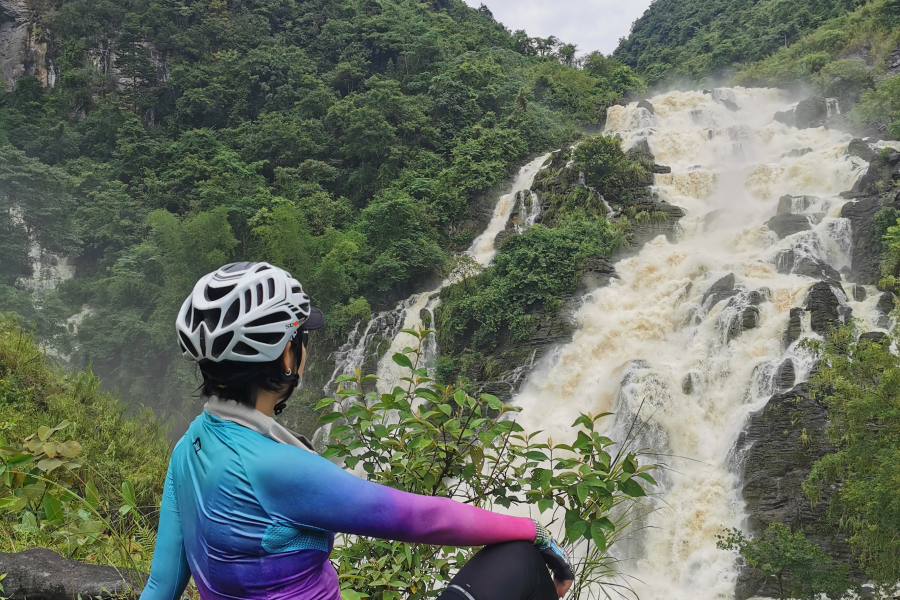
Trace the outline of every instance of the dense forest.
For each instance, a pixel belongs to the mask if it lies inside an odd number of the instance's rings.
[[[507,30],[489,11],[454,0],[38,0],[29,3],[31,36],[46,48],[48,70],[1,82],[0,93],[0,508],[4,552],[39,544],[85,561],[148,569],[155,536],[155,520],[170,439],[198,412],[197,375],[179,356],[170,324],[197,278],[229,261],[266,260],[292,271],[327,315],[326,329],[315,333],[307,386],[292,403],[315,421],[349,423],[332,431],[328,456],[363,465],[370,480],[451,496],[434,464],[406,469],[416,447],[450,452],[453,472],[475,488],[483,484],[471,463],[471,447],[439,445],[446,428],[476,439],[455,414],[484,421],[483,447],[516,431],[497,397],[480,392],[536,354],[525,343],[554,325],[564,306],[573,305],[586,276],[610,267],[609,257],[676,229],[680,209],[661,203],[648,187],[662,168],[645,147],[625,152],[616,138],[599,135],[609,107],[642,97],[649,89],[723,82],[781,87],[805,97],[838,99],[844,114],[826,125],[885,139],[900,139],[900,0],[656,0],[612,55],[576,56],[575,46]],[[809,385],[810,395],[827,411],[832,453],[815,462],[803,486],[807,499],[829,498],[827,521],[848,538],[857,570],[886,588],[899,577],[897,489],[899,360],[884,341],[859,339],[849,327],[808,345],[819,361]],[[612,574],[607,553],[630,517],[613,523],[604,515],[655,486],[648,457],[621,451],[610,464],[609,440],[592,430],[600,416],[581,415],[572,427],[574,463],[542,470],[537,462],[546,449],[525,438],[507,451],[502,488],[472,496],[477,505],[532,503],[542,511],[562,507],[566,542],[595,548],[586,581]],[[432,329],[441,350],[433,372],[411,371],[412,391],[380,403],[358,394],[371,381],[344,377],[339,392],[359,404],[328,415],[321,388],[332,372],[331,352],[379,312],[453,273],[456,281],[442,289]],[[348,539],[335,564],[372,598],[425,597],[465,556],[430,562],[427,549]],[[502,240],[493,263],[483,271],[460,254],[483,228],[497,196],[526,159],[555,152],[534,181],[543,203],[540,222]],[[872,242],[883,260],[879,292],[900,291],[900,191],[892,149],[869,150],[873,168],[866,192],[879,200]],[[801,579],[812,555],[819,570],[846,574],[849,558],[827,556],[802,535],[777,526],[754,542],[737,534],[724,544],[761,569],[774,569],[770,554],[800,548],[777,572]],[[423,415],[409,408],[418,389],[436,408]],[[388,410],[402,416],[390,429],[373,425]],[[418,331],[420,347],[404,351],[416,365],[429,330]],[[395,581],[416,578],[412,595]]]
[[[327,333],[315,340],[324,353],[375,306],[390,304],[427,278],[437,276],[450,253],[467,246],[482,220],[480,198],[514,172],[525,157],[570,141],[581,126],[598,126],[609,107],[642,83],[628,68],[595,53],[574,66],[571,48],[507,31],[486,9],[472,10],[457,0],[369,2],[259,0],[200,2],[59,0],[41,5],[34,16],[58,68],[57,85],[45,90],[35,76],[9,83],[0,103],[2,210],[11,217],[0,234],[4,262],[0,269],[0,309],[17,312],[74,365],[90,366],[132,402],[177,410],[196,385],[195,376],[175,358],[169,323],[198,276],[232,260],[270,260],[294,272],[329,316]],[[76,276],[54,291],[32,292],[52,288],[53,264],[64,256]]]

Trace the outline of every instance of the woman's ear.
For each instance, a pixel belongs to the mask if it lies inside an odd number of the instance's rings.
[[[295,357],[291,341],[288,341],[283,352],[282,357],[282,362],[283,372],[287,374],[289,372],[293,373],[295,362]]]

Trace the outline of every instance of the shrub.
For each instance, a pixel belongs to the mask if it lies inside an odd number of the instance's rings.
[[[519,409],[504,405],[495,397],[485,394],[474,397],[461,390],[436,384],[421,365],[425,338],[435,332],[422,328],[401,332],[416,338],[415,346],[393,356],[393,361],[410,372],[390,394],[360,393],[375,376],[340,376],[337,398],[324,398],[317,408],[336,407],[321,420],[335,425],[325,457],[342,461],[346,468],[361,469],[367,479],[405,491],[434,496],[449,497],[482,508],[522,506],[559,533],[557,537],[575,559],[574,598],[592,586],[607,584],[615,561],[609,551],[628,525],[635,498],[644,497],[644,485],[656,485],[650,472],[655,466],[638,464],[640,455],[628,442],[619,445],[595,431],[596,423],[609,414],[581,415],[573,425],[578,434],[571,444],[537,443],[538,432],[526,434],[512,417]],[[381,600],[429,597],[472,555],[473,550],[400,543],[340,535],[333,556],[345,600],[366,597]]]

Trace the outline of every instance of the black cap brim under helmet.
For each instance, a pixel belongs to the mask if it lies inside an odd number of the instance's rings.
[[[316,330],[321,329],[324,325],[324,314],[317,308],[310,308],[310,314],[308,318],[301,327],[301,329],[310,330]]]

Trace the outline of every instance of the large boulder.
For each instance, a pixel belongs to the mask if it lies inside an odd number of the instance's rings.
[[[718,280],[704,293],[701,303],[708,308],[711,308],[720,302],[735,296],[738,292],[735,288],[735,277],[732,272]]]
[[[877,154],[877,149],[867,142],[859,138],[854,138],[849,144],[846,153],[851,156],[859,157],[867,162],[871,162]]]
[[[7,575],[2,581],[4,597],[13,600],[70,600],[74,598],[136,598],[146,581],[145,575],[105,566],[89,565],[65,558],[48,549],[42,548],[33,548],[19,553],[0,553],[0,572]]]
[[[811,327],[814,332],[825,337],[830,330],[847,322],[849,318],[848,310],[842,307],[840,301],[828,282],[818,282],[811,287],[807,295],[807,303],[806,310],[811,313]]]
[[[826,99],[821,97],[811,97],[799,103],[794,112],[794,125],[799,129],[805,129],[826,119],[828,114]]]
[[[808,216],[800,214],[781,214],[772,218],[767,222],[767,226],[781,238],[801,232],[810,230],[812,228]]]
[[[646,109],[651,115],[655,115],[655,111],[653,105],[648,100],[644,99],[639,101],[637,106],[640,108]]]
[[[775,394],[762,410],[752,415],[738,442],[737,449],[745,451],[743,494],[748,515],[748,524],[753,531],[760,532],[773,523],[783,523],[794,529],[802,528],[810,540],[816,543],[838,562],[855,565],[846,536],[838,532],[829,524],[826,513],[832,489],[824,489],[822,501],[812,506],[802,489],[802,484],[806,480],[815,461],[833,450],[827,435],[828,414],[825,408],[809,396],[805,384],[801,384],[787,391]],[[736,591],[736,600],[743,600],[755,596],[778,597],[777,591],[755,570],[746,567],[739,578]]]

